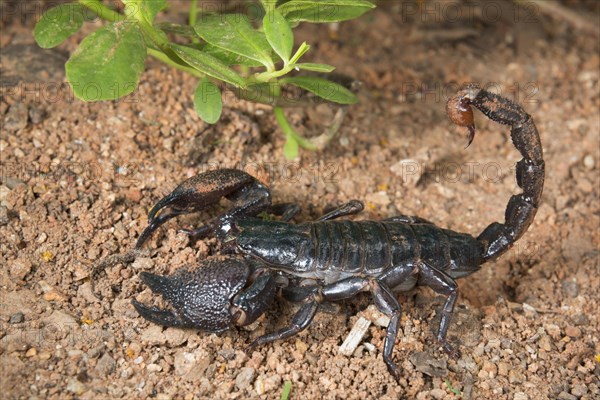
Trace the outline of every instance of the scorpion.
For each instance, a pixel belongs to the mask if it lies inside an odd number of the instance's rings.
[[[544,182],[544,160],[539,134],[531,117],[518,104],[471,84],[447,100],[447,114],[454,124],[469,128],[469,145],[475,134],[472,106],[478,109],[491,120],[510,127],[513,144],[523,157],[516,165],[516,180],[523,193],[511,196],[506,209],[504,223],[492,222],[478,237],[441,228],[420,217],[401,215],[379,221],[337,219],[362,212],[363,202],[352,200],[315,220],[296,224],[289,221],[299,212],[299,206],[290,203],[272,204],[270,190],[254,177],[238,169],[221,169],[208,171],[187,179],[161,200],[149,212],[149,222],[134,247],[139,250],[155,230],[168,220],[182,214],[200,211],[219,203],[223,197],[232,202],[230,210],[211,219],[197,229],[182,231],[194,237],[214,236],[223,242],[221,255],[202,260],[196,267],[181,268],[168,277],[141,271],[140,280],[170,304],[170,309],[147,306],[133,299],[133,305],[140,315],[151,322],[169,327],[190,328],[217,334],[235,326],[246,326],[257,320],[271,305],[277,296],[300,304],[288,327],[257,337],[246,349],[294,336],[309,326],[321,304],[350,298],[361,292],[370,292],[377,309],[389,317],[383,348],[383,359],[389,372],[399,381],[401,369],[391,359],[399,328],[402,307],[394,293],[408,290],[417,285],[426,286],[445,297],[436,338],[444,351],[454,358],[460,357],[460,352],[448,342],[447,333],[458,295],[457,279],[473,274],[485,263],[502,255],[524,234],[532,222],[539,206]],[[263,219],[258,215],[267,210],[280,219]]]

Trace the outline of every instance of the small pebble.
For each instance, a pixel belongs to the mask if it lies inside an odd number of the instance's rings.
[[[429,376],[434,377],[442,377],[447,376],[448,372],[447,365],[447,361],[444,359],[438,359],[426,352],[417,352],[410,355],[409,358],[410,362],[415,366],[417,370]]]
[[[148,343],[150,345],[162,345],[166,343],[166,339],[163,333],[163,327],[158,325],[151,325],[142,332],[141,336],[141,340]]]
[[[121,372],[120,376],[125,379],[127,379],[133,376],[133,369],[132,367],[128,367],[121,371]]]
[[[583,384],[574,384],[571,390],[571,394],[579,398],[580,397],[582,397],[587,394],[588,390],[588,388]]]
[[[572,319],[573,323],[577,326],[588,325],[590,322],[589,318],[584,314],[577,314],[572,317]]]
[[[33,357],[37,355],[37,350],[34,348],[29,348],[25,354],[26,357]]]
[[[10,324],[16,324],[24,322],[24,315],[22,312],[18,312],[11,315],[9,321]]]
[[[66,390],[76,395],[80,395],[86,391],[87,389],[85,385],[74,378],[69,381],[67,385]]]
[[[226,360],[232,360],[235,358],[236,352],[234,349],[220,349],[217,354],[221,356]]]
[[[126,192],[126,195],[127,199],[135,203],[139,203],[141,200],[143,196],[142,191],[138,189],[131,189]]]
[[[526,303],[523,303],[522,307],[523,307],[524,314],[529,317],[536,317],[538,313],[537,312],[535,308],[530,305]]]
[[[177,347],[184,343],[189,337],[189,333],[184,330],[175,328],[167,328],[163,333],[167,344],[172,347]]]
[[[256,380],[255,383],[254,388],[258,395],[263,395],[265,392],[265,385],[264,380],[263,378],[259,376]]]
[[[9,131],[14,132],[24,129],[27,125],[28,121],[28,108],[26,104],[19,102],[15,102],[9,109],[4,119],[4,129]]]
[[[528,395],[522,392],[515,392],[513,399],[514,400],[528,400]]]
[[[146,365],[146,369],[150,372],[158,372],[162,371],[162,367],[160,365],[153,363]]]
[[[430,396],[435,399],[443,399],[446,395],[447,394],[445,390],[439,388],[436,388],[431,390],[430,389],[429,394]]]
[[[245,367],[240,370],[235,380],[235,384],[237,388],[241,390],[251,385],[255,377],[256,372],[255,368],[249,367]]]
[[[403,159],[398,162],[390,167],[390,171],[402,179],[403,184],[408,187],[411,188],[415,187],[420,180],[423,173],[422,163],[416,160],[412,159]]]
[[[541,337],[538,343],[539,347],[545,351],[549,352],[550,351],[552,350],[552,344],[549,336],[547,335],[545,335]]]
[[[2,226],[6,225],[10,222],[10,218],[9,216],[7,207],[3,206],[0,206],[0,226]]]
[[[45,232],[41,232],[43,233],[40,233],[36,240],[36,243],[40,244],[44,243],[47,239],[48,236],[47,235]]]
[[[577,397],[569,393],[562,391],[564,392],[559,393],[558,397],[556,398],[559,400],[577,400]]]
[[[104,353],[98,361],[95,370],[101,377],[105,377],[112,373],[115,369],[116,363],[112,356],[108,353]]]
[[[498,365],[498,375],[503,376],[507,376],[510,368],[510,366],[509,364],[504,362],[500,362]]]
[[[47,114],[46,110],[35,103],[34,103],[30,106],[29,113],[29,117],[31,121],[33,124],[37,124],[41,122],[46,118]]]
[[[494,378],[497,374],[497,367],[494,363],[487,361],[485,361],[483,365],[482,370],[487,372],[490,378]]]
[[[561,282],[561,286],[563,290],[568,296],[573,297],[577,297],[579,293],[579,285],[572,279],[566,279]]]
[[[508,376],[509,380],[509,383],[521,383],[523,382],[525,378],[522,373],[521,373],[514,369],[511,369],[509,372]]]
[[[19,280],[23,280],[27,274],[28,275],[31,271],[32,267],[32,263],[25,259],[17,259],[10,265],[9,270],[10,275],[14,278]]]
[[[565,333],[570,337],[577,338],[581,336],[581,331],[579,328],[570,325],[565,328]]]
[[[555,340],[559,340],[561,336],[561,331],[559,326],[555,324],[546,324],[545,326],[544,324],[544,328],[548,334],[549,335]]]
[[[589,170],[593,170],[595,165],[595,161],[593,156],[591,155],[586,155],[583,160],[583,163],[585,167]]]
[[[296,349],[297,351],[303,355],[305,354],[308,349],[308,345],[306,343],[299,339],[297,339],[295,343]]]

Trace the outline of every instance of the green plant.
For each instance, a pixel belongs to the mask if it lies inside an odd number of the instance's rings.
[[[293,28],[301,22],[336,22],[356,18],[375,6],[366,0],[261,0],[256,17],[261,23],[259,28],[255,28],[247,14],[201,14],[196,0],[190,0],[189,25],[155,22],[155,16],[167,6],[166,0],[122,0],[124,7],[121,13],[106,6],[99,0],[80,0],[76,2],[59,5],[45,12],[35,27],[35,39],[42,48],[57,46],[80,29],[85,20],[98,17],[109,22],[85,38],[66,63],[66,76],[76,97],[85,101],[112,100],[128,95],[137,87],[148,54],[171,66],[200,78],[194,94],[194,107],[199,116],[208,123],[215,123],[219,119],[222,109],[221,87],[231,88],[238,97],[272,105],[276,119],[287,137],[283,153],[289,158],[296,157],[299,147],[310,149],[318,148],[315,143],[299,135],[288,122],[283,111],[282,87],[289,85],[305,90],[327,101],[342,104],[354,104],[357,100],[353,93],[343,86],[324,78],[313,76],[288,76],[293,70],[326,73],[333,71],[334,66],[299,61],[310,47],[305,41],[294,51]]]
[[[283,400],[289,400],[292,385],[291,381],[285,381],[284,384],[280,399]]]

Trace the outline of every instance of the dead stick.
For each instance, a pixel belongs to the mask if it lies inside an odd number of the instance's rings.
[[[554,18],[562,19],[574,27],[574,28],[590,34],[598,35],[599,31],[598,25],[569,9],[564,7],[560,4],[558,2],[546,0],[517,0],[517,3],[525,4],[528,3],[534,3],[540,12]]]

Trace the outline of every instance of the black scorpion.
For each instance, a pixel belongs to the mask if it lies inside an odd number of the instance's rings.
[[[511,196],[506,209],[504,223],[493,222],[477,237],[440,228],[421,218],[402,215],[380,221],[349,221],[336,218],[359,213],[363,208],[361,201],[353,200],[314,221],[295,224],[288,222],[300,209],[292,204],[272,205],[270,191],[255,178],[240,170],[224,169],[206,172],[186,180],[153,207],[149,214],[149,223],[135,246],[139,249],[157,227],[175,216],[205,209],[225,197],[234,204],[229,211],[211,220],[200,228],[186,233],[197,236],[213,235],[222,240],[230,255],[202,260],[197,267],[181,269],[171,276],[160,276],[145,272],[141,272],[141,280],[170,303],[174,311],[145,306],[134,300],[133,305],[141,316],[157,324],[219,333],[234,326],[247,326],[263,314],[279,293],[287,300],[302,304],[287,328],[258,337],[248,348],[293,336],[308,327],[322,302],[350,298],[360,292],[370,292],[378,309],[390,318],[383,348],[383,359],[392,375],[399,379],[401,369],[391,360],[402,308],[393,292],[424,284],[445,297],[437,338],[444,350],[455,358],[461,354],[445,339],[458,294],[456,280],[478,271],[482,264],[503,254],[530,227],[540,203],[544,179],[544,162],[539,135],[532,119],[520,106],[504,98],[474,86],[469,86],[447,101],[447,112],[452,122],[469,128],[471,143],[475,132],[471,107],[475,107],[492,120],[511,127],[512,142],[523,157],[516,165],[517,182],[523,193]],[[259,219],[257,214],[268,211],[281,217],[279,221]],[[298,284],[298,278],[310,279],[311,285]]]

